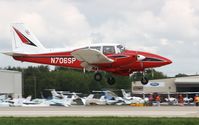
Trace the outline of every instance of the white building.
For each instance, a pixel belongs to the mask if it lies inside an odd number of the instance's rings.
[[[166,93],[171,92],[169,93],[182,92],[199,92],[199,76],[187,76],[189,77],[185,77],[171,78],[165,79],[149,80],[149,82],[148,84],[143,86],[140,81],[136,82],[133,82],[132,85],[132,92],[135,93],[154,93],[152,92]]]
[[[13,96],[14,97],[22,97],[22,73],[17,71],[4,70],[0,70],[0,94],[4,94]]]

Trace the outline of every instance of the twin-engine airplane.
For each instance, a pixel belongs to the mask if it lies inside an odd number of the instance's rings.
[[[143,72],[143,77],[140,82],[144,85],[148,83],[148,79],[144,75],[144,70],[150,68],[158,67],[170,64],[172,61],[164,57],[146,52],[136,51],[125,49],[125,47],[121,45],[117,44],[95,44],[71,50],[61,49],[63,50],[57,50],[47,49],[43,46],[29,29],[22,23],[16,23],[12,25],[12,34],[13,38],[12,43],[12,52],[2,52],[5,54],[11,56],[16,60],[24,62],[29,62],[59,66],[68,67],[76,69],[81,69],[91,71],[95,71],[94,80],[98,81],[102,80],[102,76],[100,72],[103,71],[118,75],[127,76],[131,75],[134,72]],[[108,75],[107,79],[107,83],[111,85],[115,83],[114,77]]]

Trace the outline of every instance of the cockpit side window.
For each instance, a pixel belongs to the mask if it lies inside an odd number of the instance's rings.
[[[119,53],[123,53],[121,52],[125,51],[125,47],[121,45],[117,45],[117,49],[119,50]]]
[[[103,53],[106,54],[115,54],[115,47],[113,46],[103,46]]]
[[[101,50],[101,46],[92,46],[89,48],[93,49],[101,51],[99,50]]]

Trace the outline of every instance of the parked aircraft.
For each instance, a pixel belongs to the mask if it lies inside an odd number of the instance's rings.
[[[131,96],[131,94],[130,93],[126,93],[124,89],[121,89],[124,100],[126,104],[133,104],[134,103],[139,104],[143,103],[141,104],[145,103],[145,100],[139,97]]]
[[[83,105],[84,103],[84,99],[79,96],[83,94],[81,93],[79,93],[67,91],[56,91],[57,93],[61,95],[65,98],[70,99],[68,100],[72,99],[71,105]]]
[[[143,74],[141,81],[144,85],[148,83],[148,79],[145,77],[144,73],[145,69],[150,68],[160,67],[172,63],[172,61],[164,57],[154,54],[146,52],[137,51],[131,50],[126,49],[123,45],[117,44],[95,44],[69,50],[64,49],[60,50],[52,49],[47,49],[43,46],[29,29],[22,23],[16,23],[12,25],[12,36],[13,40],[12,45],[13,50],[9,52],[2,52],[5,54],[11,56],[16,60],[24,62],[29,62],[59,66],[68,67],[78,69],[82,69],[90,71],[95,71],[94,79],[97,81],[102,81],[102,76],[100,72],[103,71],[108,72],[112,74],[126,76],[130,76],[135,72],[142,72]],[[107,82],[111,85],[115,83],[115,79],[112,75],[107,77]]]
[[[106,105],[106,101],[105,96],[101,93],[91,93],[93,94],[89,94],[88,97],[84,97],[84,104],[87,105]]]
[[[15,98],[6,100],[6,102],[10,103],[10,106],[19,107],[17,106],[22,106],[24,102],[27,102],[31,100],[31,96],[26,97],[28,98]]]
[[[88,105],[94,105],[92,104],[97,105],[115,105],[113,104],[117,105],[121,105],[125,103],[124,100],[123,98],[122,100],[122,98],[118,96],[114,93],[108,90],[104,91],[93,91],[93,93],[89,95],[89,96],[85,98],[85,104]]]
[[[47,101],[51,104],[49,105],[58,105],[67,107],[71,106],[72,103],[75,98],[76,100],[76,95],[71,96],[71,98],[68,98],[68,96],[64,96],[63,94],[58,94],[54,89],[51,91],[52,95],[52,99],[51,99]]]

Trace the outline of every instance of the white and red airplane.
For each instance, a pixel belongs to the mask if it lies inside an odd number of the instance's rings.
[[[11,56],[16,60],[24,62],[29,62],[59,66],[68,67],[76,69],[80,69],[92,71],[95,71],[94,80],[98,81],[102,80],[102,76],[100,72],[102,71],[109,72],[116,75],[128,76],[135,72],[143,72],[143,74],[145,69],[158,67],[170,64],[172,61],[164,57],[154,54],[146,52],[137,51],[125,49],[125,47],[121,45],[117,44],[96,44],[90,45],[83,47],[70,50],[62,49],[63,50],[58,50],[46,49],[38,40],[32,32],[22,23],[16,23],[12,25],[12,34],[13,38],[12,43],[12,52],[2,52],[5,54]],[[110,85],[115,83],[114,77],[110,76],[107,79],[107,81]],[[148,83],[148,79],[143,75],[143,77],[141,81],[144,85]]]

